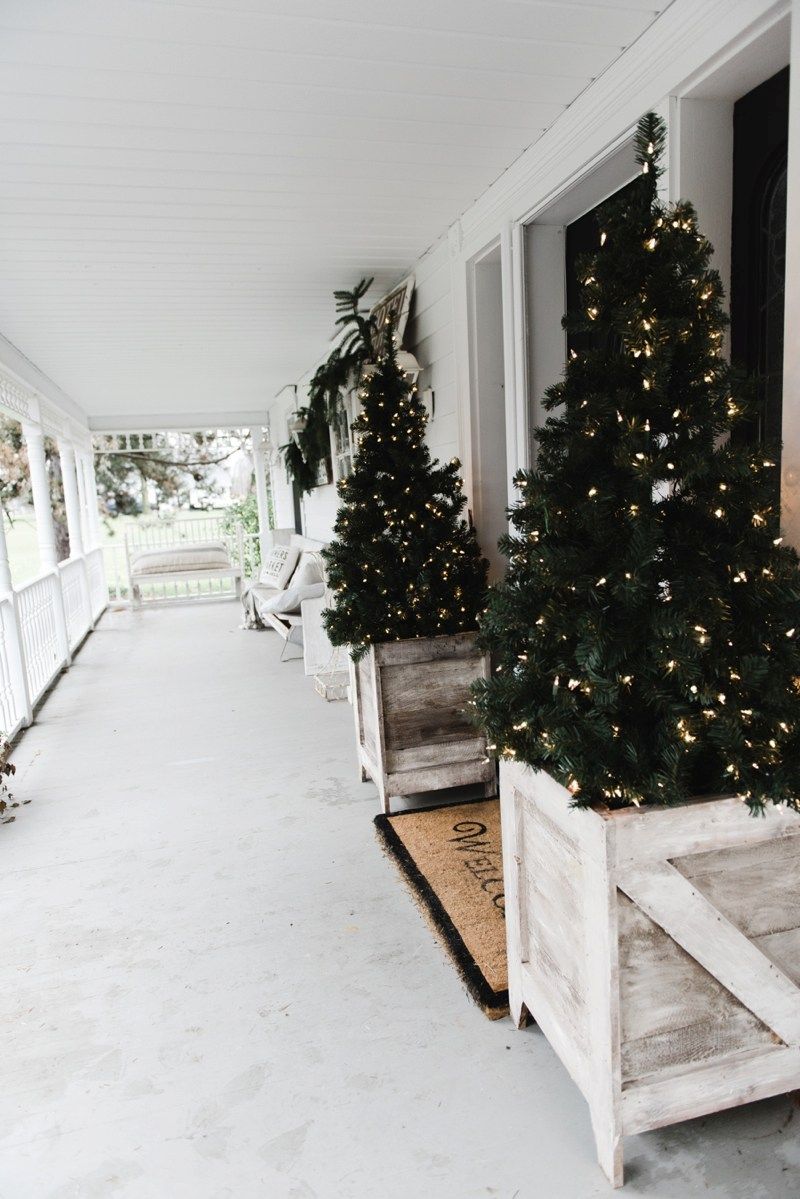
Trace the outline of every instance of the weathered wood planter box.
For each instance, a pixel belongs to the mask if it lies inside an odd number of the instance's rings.
[[[547,774],[503,761],[500,778],[511,1016],[521,1024],[528,1009],[589,1102],[600,1164],[615,1187],[623,1184],[622,1137],[800,1088],[800,815],[774,808],[763,819],[751,817],[745,803],[733,798],[695,800],[677,808],[571,811],[569,793]]]
[[[392,797],[468,784],[483,784],[485,796],[496,794],[496,767],[487,757],[485,736],[472,725],[467,712],[472,682],[489,676],[489,657],[477,648],[475,633],[382,643],[371,647],[367,655],[351,667],[351,696],[355,717],[357,749],[362,779],[371,778],[378,789],[384,812],[390,812]]]

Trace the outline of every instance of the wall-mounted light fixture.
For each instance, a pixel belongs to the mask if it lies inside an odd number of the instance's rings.
[[[416,357],[411,352],[403,350],[398,350],[396,354],[397,363],[400,369],[411,384],[415,384],[421,372],[422,368]]]

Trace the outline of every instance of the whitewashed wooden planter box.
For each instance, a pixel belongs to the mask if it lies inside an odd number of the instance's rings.
[[[471,723],[468,712],[471,684],[478,678],[489,678],[489,657],[477,648],[475,632],[448,636],[403,640],[374,645],[358,663],[351,663],[351,696],[355,718],[357,750],[362,780],[370,777],[378,789],[384,812],[390,812],[392,797],[468,784],[483,784],[485,796],[496,794],[496,767],[487,755],[485,736]]]
[[[615,1187],[623,1184],[622,1137],[800,1088],[800,815],[778,807],[755,819],[741,800],[730,798],[695,800],[676,808],[570,810],[570,793],[545,773],[503,761],[500,778],[511,1016],[521,1025],[528,1011],[539,1025],[589,1103],[600,1164]]]

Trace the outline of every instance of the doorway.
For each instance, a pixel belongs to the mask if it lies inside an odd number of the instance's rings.
[[[734,106],[734,117],[731,313],[731,360],[753,379],[758,407],[746,433],[747,441],[779,444],[782,438],[782,414],[788,146],[789,71],[787,67],[739,99]]]
[[[501,251],[498,244],[472,264],[471,311],[471,347],[472,500],[478,537],[484,555],[489,562],[489,580],[493,582],[503,577],[507,561],[496,543],[508,530],[507,506],[508,502],[505,377]]]

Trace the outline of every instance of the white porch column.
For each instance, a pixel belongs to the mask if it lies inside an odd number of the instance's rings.
[[[91,544],[85,474],[83,456],[82,451],[75,451],[75,457],[76,475],[79,504],[81,531],[82,540],[85,553]]]
[[[96,486],[91,452],[81,451],[76,453],[76,469],[82,521],[84,554],[99,545],[101,539]]]
[[[250,430],[251,445],[254,469],[259,525],[259,538],[261,561],[264,562],[268,556],[271,544],[268,495],[266,477],[266,462],[263,449],[261,428],[253,427]]]
[[[46,467],[43,432],[38,428],[23,422],[23,433],[27,448],[41,566],[43,570],[56,570],[58,563],[49,486]]]
[[[61,665],[69,666],[71,661],[60,573],[58,567],[54,525],[46,466],[43,431],[38,427],[23,423],[23,433],[27,448],[42,572],[51,572],[53,579],[53,613]]]
[[[84,552],[81,524],[81,513],[76,464],[75,448],[68,442],[59,441],[59,452],[61,464],[70,549],[70,557],[76,557],[83,556]]]
[[[98,495],[93,453],[89,452],[86,457],[87,479],[87,493],[86,497],[91,533],[91,540],[94,549],[101,544],[102,536],[100,517],[98,503]]]

